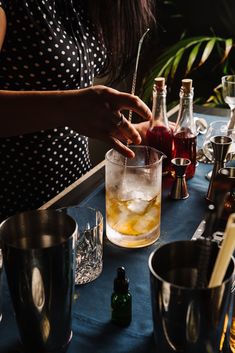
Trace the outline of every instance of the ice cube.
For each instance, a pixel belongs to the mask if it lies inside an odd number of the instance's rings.
[[[118,231],[120,231],[120,227],[121,227],[128,222],[129,215],[128,214],[128,213],[124,207],[120,207],[119,209],[120,213],[117,214],[115,218],[114,217],[110,223],[113,228]]]
[[[128,205],[127,206],[128,210],[137,214],[144,214],[149,205],[149,201],[140,199],[134,199],[136,200],[132,200],[128,201]]]

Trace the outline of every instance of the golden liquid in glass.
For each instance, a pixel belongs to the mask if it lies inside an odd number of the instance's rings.
[[[119,233],[124,235],[133,236],[138,236],[146,234],[151,232],[160,225],[160,221],[161,201],[160,194],[150,200],[145,200],[138,198],[127,200],[121,200],[111,197],[107,192],[106,199],[106,212],[107,222],[110,228]],[[148,241],[146,238],[146,243]]]

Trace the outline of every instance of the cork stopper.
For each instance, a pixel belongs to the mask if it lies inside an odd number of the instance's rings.
[[[154,80],[154,84],[155,84],[157,89],[164,89],[165,85],[165,78],[163,77],[156,77]]]
[[[192,79],[182,79],[182,86],[184,90],[185,93],[190,93],[190,92],[192,88]]]

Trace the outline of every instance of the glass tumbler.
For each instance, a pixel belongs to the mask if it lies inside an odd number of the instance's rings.
[[[100,211],[96,209],[90,207],[84,206],[69,206],[71,207],[62,208],[61,210],[73,218],[76,222],[78,226],[78,235],[76,244],[75,279],[75,285],[84,284],[90,282],[94,280],[101,274],[103,267],[103,217]]]
[[[105,177],[106,199],[106,233],[109,240],[117,245],[128,248],[135,248],[147,246],[155,242],[160,235],[161,203],[162,169],[162,161],[165,156],[163,153],[151,147],[145,146],[130,146],[135,153],[135,157],[131,159],[124,157],[114,149],[110,150],[106,153],[106,173]]]

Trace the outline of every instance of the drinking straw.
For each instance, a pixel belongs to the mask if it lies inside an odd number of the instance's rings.
[[[209,288],[221,285],[222,282],[230,261],[230,260],[235,248],[235,213],[233,213],[229,216],[224,235],[224,239],[221,246],[216,259],[215,264],[209,283]]]

